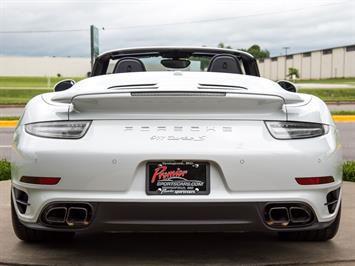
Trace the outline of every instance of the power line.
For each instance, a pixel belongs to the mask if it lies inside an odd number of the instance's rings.
[[[343,2],[333,3],[321,5],[317,5],[295,9],[282,11],[266,12],[254,14],[241,15],[241,16],[228,17],[212,19],[207,19],[187,21],[158,24],[133,25],[133,26],[114,27],[110,28],[104,27],[100,30],[110,31],[111,30],[122,30],[139,28],[160,27],[169,26],[190,24],[207,23],[223,21],[230,20],[235,20],[244,18],[261,16],[270,15],[281,14],[300,11],[305,10],[316,7],[323,7],[343,4],[348,2],[344,1]],[[86,29],[83,28],[79,29],[70,29],[48,30],[23,30],[15,31],[17,30],[4,31],[0,31],[0,34],[20,34],[43,33],[57,33],[80,32],[88,32],[90,28]]]
[[[0,34],[19,34],[36,33],[57,33],[74,32],[80,32],[89,31],[89,29],[65,29],[61,30],[29,30],[11,31],[0,31]]]
[[[137,28],[158,27],[166,26],[179,25],[189,24],[202,23],[218,22],[220,21],[233,20],[245,18],[249,17],[253,17],[269,15],[282,14],[291,12],[295,12],[303,10],[307,10],[314,7],[322,7],[336,5],[347,3],[345,1],[343,2],[334,3],[322,5],[316,5],[309,7],[300,8],[291,10],[282,11],[266,12],[254,14],[245,15],[230,17],[211,19],[207,19],[190,21],[180,22],[176,22],[161,24],[140,25],[128,26],[116,28],[106,28],[105,26],[105,30],[121,30]]]

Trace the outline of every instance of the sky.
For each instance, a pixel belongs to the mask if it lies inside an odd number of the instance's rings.
[[[112,1],[76,0],[72,1],[36,0],[27,1],[7,0],[0,0],[0,55],[51,56],[90,57],[90,38],[89,27],[93,24],[99,28],[100,52],[118,48],[164,45],[186,45],[215,47],[221,42],[234,48],[248,48],[255,43],[270,51],[273,57],[284,53],[283,47],[290,47],[288,54],[345,45],[355,44],[355,0],[201,0],[150,0]]]

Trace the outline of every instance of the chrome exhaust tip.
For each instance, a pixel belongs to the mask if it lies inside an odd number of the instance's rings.
[[[55,202],[45,207],[41,214],[40,218],[42,223],[47,226],[61,228],[82,228],[88,226],[91,222],[93,218],[94,208],[92,204],[85,202]]]
[[[82,207],[70,207],[68,210],[68,214],[66,219],[66,223],[70,226],[83,225],[87,225],[89,224],[88,217],[88,211],[86,208]]]
[[[57,224],[64,223],[66,219],[67,213],[67,208],[65,207],[52,207],[47,210],[44,217],[45,221],[51,224]]]
[[[273,207],[271,208],[270,209],[268,214],[269,218],[270,219],[266,222],[270,225],[287,226],[290,222],[290,219],[289,212],[287,207]]]
[[[311,207],[304,203],[296,202],[295,203],[291,202],[286,202],[284,203],[280,202],[275,203],[269,203],[265,205],[264,210],[264,221],[267,225],[272,227],[282,229],[280,228],[302,227],[310,225],[315,221],[315,215]]]
[[[312,217],[311,213],[305,208],[301,207],[290,207],[289,210],[290,215],[290,219],[292,223],[307,223],[311,221]]]

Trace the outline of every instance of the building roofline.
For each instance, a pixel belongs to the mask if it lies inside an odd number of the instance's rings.
[[[296,55],[300,54],[316,52],[330,49],[345,48],[352,46],[354,46],[355,44],[355,43],[352,44],[339,46],[326,48],[318,49],[316,49],[300,52],[287,54],[287,56]],[[285,57],[285,55],[280,55],[278,56],[274,56],[267,58],[266,58],[263,60],[269,59],[281,57]]]

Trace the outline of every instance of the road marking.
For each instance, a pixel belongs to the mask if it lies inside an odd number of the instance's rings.
[[[333,115],[333,118],[335,122],[355,122],[355,115]]]
[[[11,148],[11,145],[0,145],[0,148]]]
[[[16,120],[0,120],[0,127],[14,127],[16,126],[18,121]]]
[[[332,116],[335,122],[355,122],[355,115],[334,115]],[[0,120],[0,127],[16,127],[18,121],[16,120]]]

